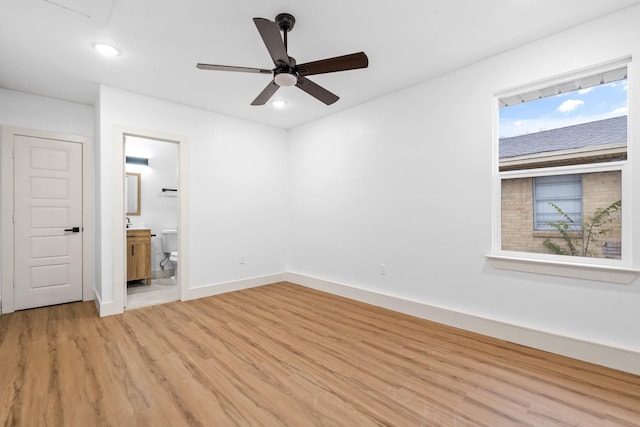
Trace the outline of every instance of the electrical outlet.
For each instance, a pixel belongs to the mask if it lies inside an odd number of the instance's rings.
[[[386,276],[387,272],[386,264],[380,264],[379,269],[379,274],[382,276]]]
[[[245,264],[245,257],[244,255],[240,255],[239,259],[239,263],[241,264]]]

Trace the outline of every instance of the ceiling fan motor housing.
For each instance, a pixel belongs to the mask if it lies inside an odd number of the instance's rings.
[[[298,79],[296,69],[296,60],[292,57],[289,56],[289,64],[279,63],[277,68],[273,70],[274,74],[274,80],[277,85],[283,87],[292,86],[296,85]]]

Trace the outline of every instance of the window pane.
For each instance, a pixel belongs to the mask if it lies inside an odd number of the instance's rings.
[[[528,169],[625,160],[627,155],[627,68],[622,68],[556,84],[545,88],[499,99],[499,171]]]
[[[606,258],[621,258],[621,172],[618,170],[580,174],[506,179],[501,180],[501,240],[502,250]],[[556,204],[562,212],[557,211],[550,203]]]

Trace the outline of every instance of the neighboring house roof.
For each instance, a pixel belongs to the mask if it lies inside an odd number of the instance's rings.
[[[627,116],[622,116],[535,133],[499,139],[500,170],[520,168],[517,166],[538,167],[583,163],[585,159],[590,159],[586,162],[608,160],[626,156],[627,126]]]
[[[529,134],[505,138],[500,138],[499,143],[500,158],[512,157],[543,152],[572,149],[627,142],[627,116],[621,116],[612,118]]]

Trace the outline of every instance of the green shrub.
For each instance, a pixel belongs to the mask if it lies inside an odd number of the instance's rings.
[[[547,223],[549,225],[559,232],[567,247],[563,247],[549,239],[544,240],[543,245],[553,253],[560,255],[567,255],[589,257],[600,257],[600,252],[596,249],[592,248],[600,242],[600,238],[608,233],[613,229],[612,224],[616,219],[610,215],[621,209],[621,199],[604,208],[598,208],[590,218],[575,220],[568,215],[557,205],[553,203],[549,203],[556,211],[562,215],[564,219]]]

